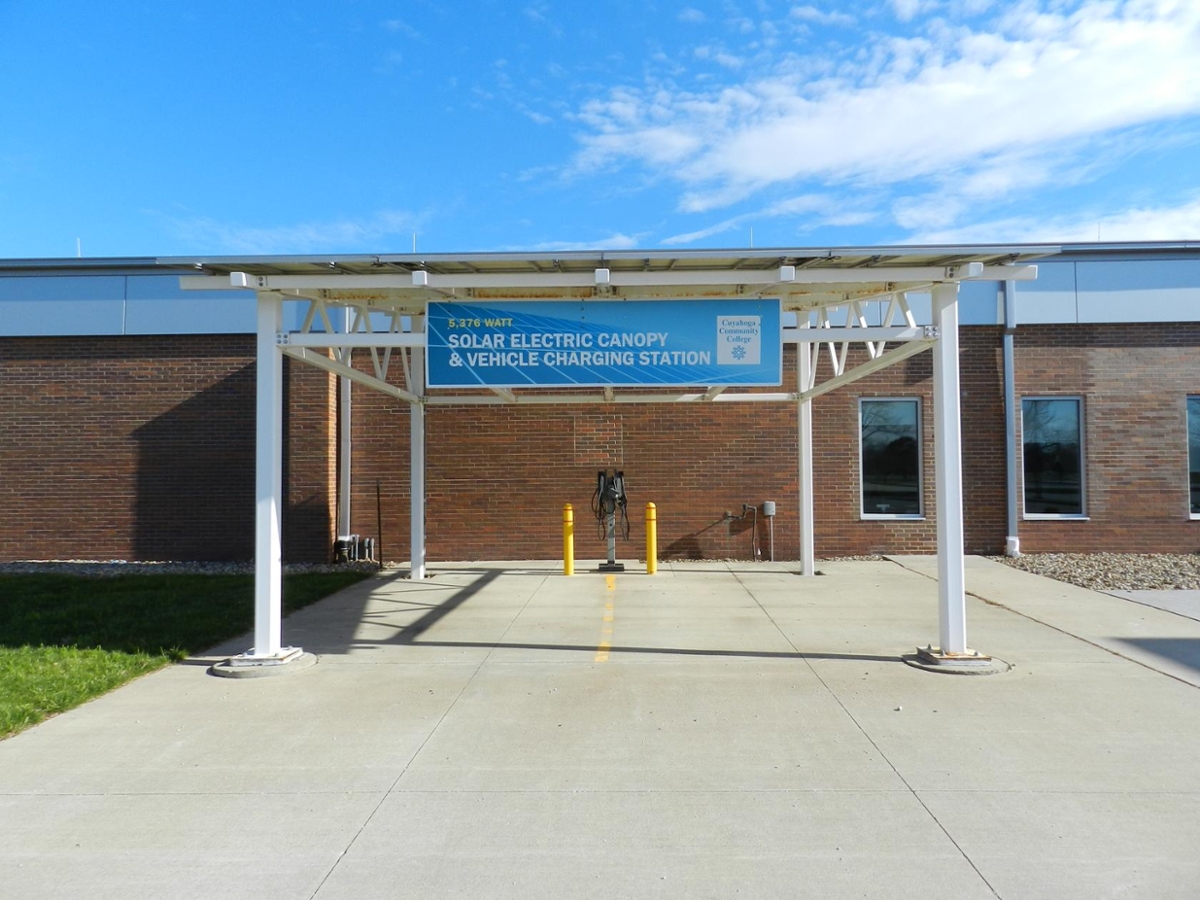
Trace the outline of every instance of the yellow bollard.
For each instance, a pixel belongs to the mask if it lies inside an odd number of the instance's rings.
[[[652,501],[646,504],[645,517],[646,545],[646,559],[647,575],[654,575],[657,570],[657,535],[656,506]]]
[[[564,575],[571,576],[574,572],[574,540],[573,507],[568,503],[563,506],[563,547]]]

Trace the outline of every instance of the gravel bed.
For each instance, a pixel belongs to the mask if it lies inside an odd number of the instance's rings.
[[[1121,590],[1143,590],[1200,589],[1200,553],[1185,554],[1057,553],[1024,554],[1018,558],[994,557],[995,560],[1019,569],[1094,590],[1104,591]]]
[[[65,574],[86,577],[111,577],[129,575],[175,574],[191,574],[214,575],[235,574],[254,575],[254,562],[192,562],[174,561],[152,562],[133,562],[117,560],[52,560],[48,561],[23,561],[0,563],[0,575],[25,574]],[[353,571],[376,572],[380,567],[375,563],[358,562],[338,564],[290,564],[283,566],[286,574],[300,574]]]

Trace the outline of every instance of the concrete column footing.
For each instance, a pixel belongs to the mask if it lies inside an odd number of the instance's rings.
[[[1004,661],[969,649],[962,653],[943,653],[940,648],[929,645],[923,647],[918,647],[915,654],[902,657],[906,663],[916,668],[949,674],[978,675],[986,675],[1009,671],[1012,666]]]
[[[209,673],[220,677],[243,678],[266,677],[289,674],[306,669],[316,664],[317,658],[314,654],[306,653],[299,647],[284,647],[275,654],[265,655],[255,655],[252,651],[229,658],[210,667]]]

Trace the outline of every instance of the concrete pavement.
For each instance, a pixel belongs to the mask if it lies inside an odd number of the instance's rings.
[[[1106,592],[1114,596],[1168,611],[1200,621],[1200,590],[1115,590]]]
[[[560,576],[555,563],[433,564],[428,582],[376,577],[285,620],[284,640],[320,655],[319,665],[289,677],[235,681],[208,676],[206,663],[245,648],[246,639],[148,677],[0,744],[0,897],[308,898],[891,897],[921,892],[960,898],[1194,898],[1200,890],[1200,768],[1193,763],[1200,731],[1200,622],[972,558],[967,569],[969,641],[1014,665],[1011,672],[972,679],[919,671],[898,658],[938,638],[934,559],[898,556],[886,562],[825,562],[822,577],[801,579],[790,564],[663,563],[658,574]]]

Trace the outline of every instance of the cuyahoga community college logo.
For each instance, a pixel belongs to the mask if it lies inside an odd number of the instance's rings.
[[[761,361],[762,328],[760,316],[717,316],[717,365],[759,365]]]

